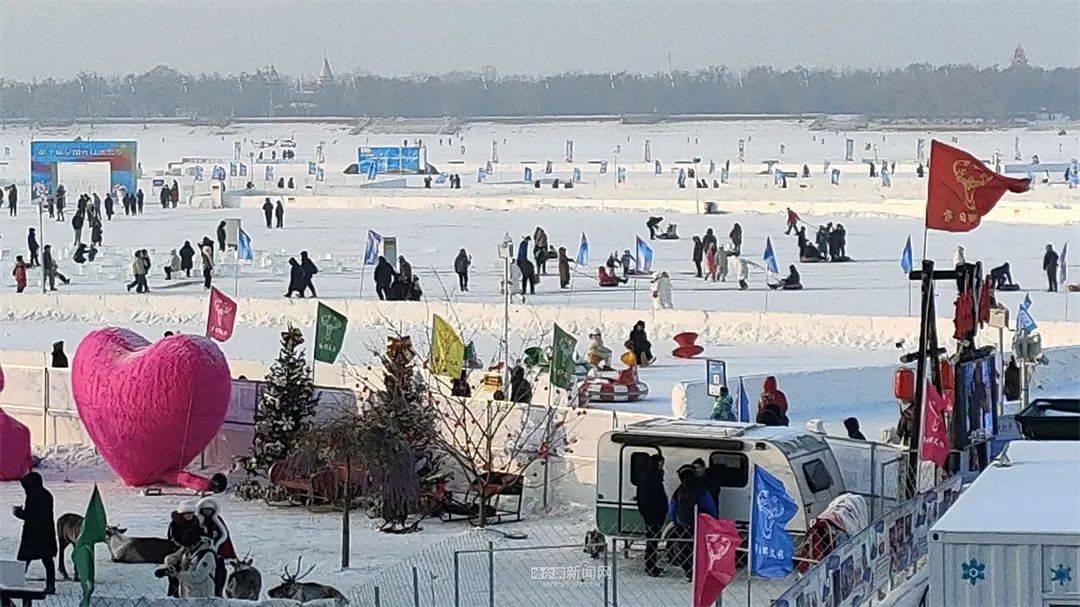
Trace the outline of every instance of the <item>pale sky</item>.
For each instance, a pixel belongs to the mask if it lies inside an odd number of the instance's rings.
[[[68,77],[82,70],[114,75],[144,72],[162,63],[189,73],[253,71],[273,63],[282,74],[316,74],[325,54],[337,74],[356,69],[387,75],[475,70],[490,64],[502,73],[547,74],[569,71],[650,73],[670,69],[691,69],[716,63],[735,69],[767,64],[776,67],[885,68],[917,63],[1007,64],[1017,43],[1024,46],[1032,63],[1047,67],[1080,66],[1080,0],[1020,2],[1008,0],[899,1],[875,0],[698,2],[637,0],[631,2],[543,0],[407,2],[396,0],[378,2],[295,0],[182,0],[106,1],[0,0],[0,77],[18,79]]]

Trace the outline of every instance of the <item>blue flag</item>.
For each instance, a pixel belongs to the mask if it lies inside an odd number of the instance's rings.
[[[771,242],[771,238],[767,238],[766,247],[764,253],[763,258],[769,271],[774,274],[779,274],[779,272],[776,257]]]
[[[364,258],[364,265],[374,265],[378,264],[379,252],[383,238],[372,230],[368,230]]]
[[[905,246],[902,253],[900,264],[905,274],[911,273],[913,266],[913,258],[910,235],[907,239]]]
[[[653,249],[644,241],[640,237],[636,237],[636,254],[635,267],[638,272],[648,272],[651,268],[653,257]]]
[[[526,166],[524,169],[523,181],[530,184],[533,180],[532,171],[531,167]]]
[[[1029,332],[1037,328],[1037,324],[1036,323],[1031,315],[1029,310],[1032,304],[1029,293],[1021,303],[1017,315],[1017,329],[1023,331]]]
[[[589,243],[585,233],[583,231],[581,238],[575,262],[579,266],[583,266],[587,265],[589,253]]]
[[[738,409],[738,421],[743,422],[751,422],[749,406],[749,400],[745,390],[743,379],[744,378],[740,377],[739,384]]]
[[[274,176],[274,167],[268,164],[265,168],[265,181],[272,181]]]
[[[1068,243],[1065,243],[1062,250],[1059,261],[1060,267],[1060,272],[1059,283],[1066,283],[1067,279],[1067,251]]]
[[[308,174],[311,175],[315,175],[317,170],[317,164],[314,162],[308,162]]]
[[[254,258],[253,252],[251,245],[250,237],[240,228],[238,235],[237,249],[238,259],[250,261]]]
[[[752,496],[750,530],[750,573],[754,576],[770,578],[784,578],[793,570],[794,543],[785,526],[798,510],[797,505],[787,493],[782,482],[762,468],[755,464]]]

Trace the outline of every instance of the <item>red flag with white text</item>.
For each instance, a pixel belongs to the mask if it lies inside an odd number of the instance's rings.
[[[217,288],[212,288],[210,298],[207,322],[206,337],[223,343],[232,337],[237,310],[237,304]]]
[[[734,521],[726,519],[717,519],[707,514],[697,513],[694,543],[693,607],[712,607],[717,599],[736,576],[736,551],[742,543]]]
[[[933,139],[931,146],[927,191],[926,228],[954,232],[966,232],[977,228],[982,218],[989,213],[1006,191],[1020,193],[1029,190],[1029,180],[1025,178],[1009,178],[994,172],[971,154]]]
[[[923,415],[922,441],[920,452],[922,459],[933,462],[939,467],[944,467],[950,450],[948,434],[945,424],[946,411],[949,407],[946,397],[939,393],[932,384],[928,383],[926,388],[926,406]]]

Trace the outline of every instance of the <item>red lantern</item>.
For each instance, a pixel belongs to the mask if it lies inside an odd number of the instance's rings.
[[[905,402],[914,402],[915,390],[915,373],[911,368],[905,367],[901,367],[896,370],[894,376],[894,397],[899,400]]]

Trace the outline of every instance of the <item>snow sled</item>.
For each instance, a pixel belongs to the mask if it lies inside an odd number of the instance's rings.
[[[583,381],[579,390],[580,402],[635,402],[646,398],[649,393],[648,385],[638,379],[637,366],[630,366],[613,377],[609,375],[599,375],[587,378]]]
[[[694,332],[682,332],[673,337],[678,346],[672,351],[672,355],[678,358],[689,359],[701,354],[705,350],[702,346],[695,344],[698,334]]]
[[[770,289],[775,290],[802,290],[803,286],[799,283],[795,284],[775,283],[769,283],[768,285]]]
[[[1012,292],[1019,291],[1021,288],[1019,284],[1006,284],[1008,285],[1003,285],[995,289],[998,291],[1008,292]]]
[[[851,262],[855,260],[847,256],[841,257],[835,257],[830,260],[831,263],[838,263]]]
[[[677,224],[668,224],[666,231],[661,233],[656,236],[656,239],[665,240],[676,240],[680,238],[677,232]]]
[[[604,266],[598,268],[598,275],[599,285],[602,287],[616,287],[626,282],[626,279],[621,279],[614,274],[610,274]]]

